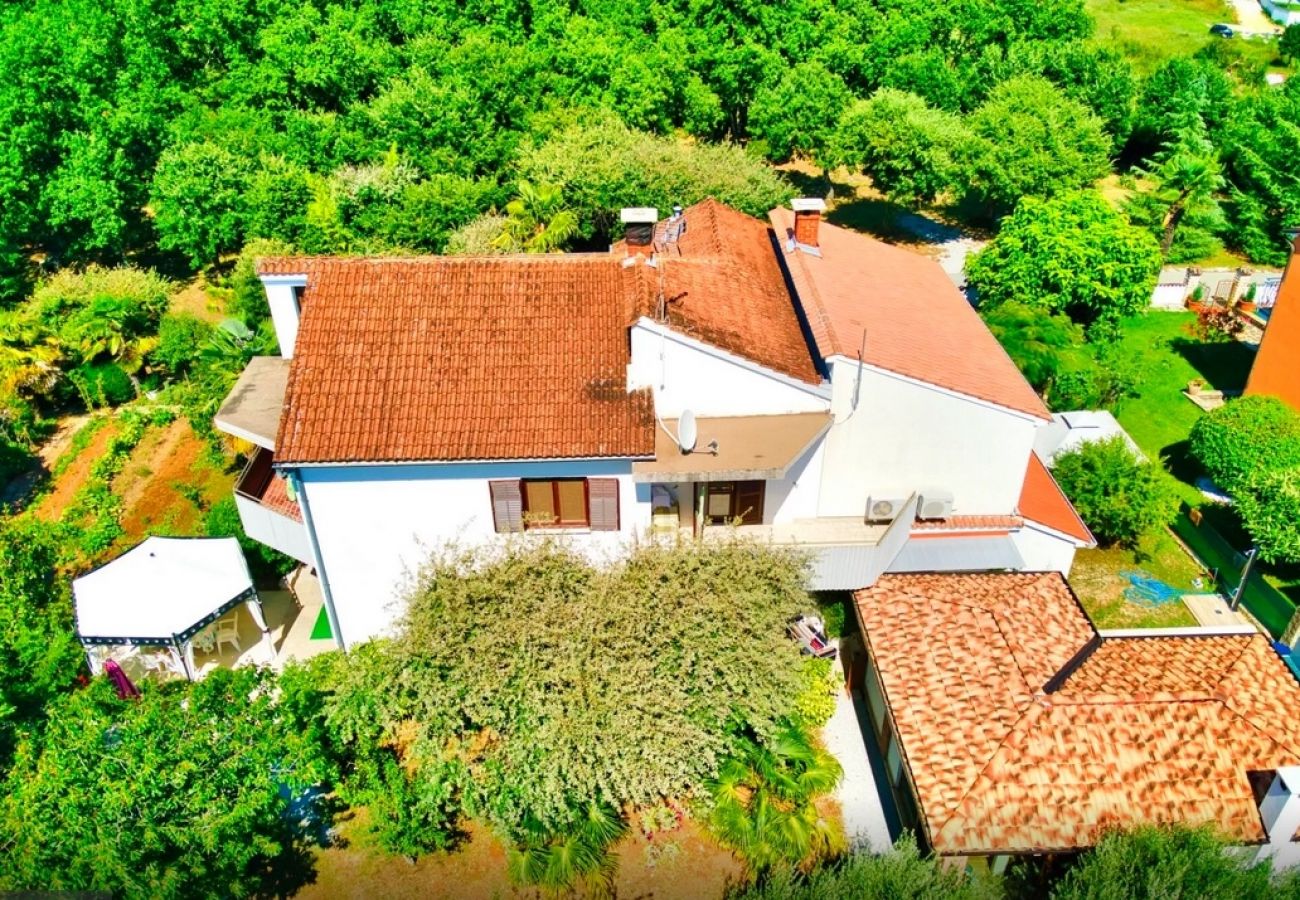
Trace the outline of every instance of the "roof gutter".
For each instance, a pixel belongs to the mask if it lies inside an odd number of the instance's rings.
[[[303,482],[295,469],[287,469],[284,474],[290,481],[301,512],[308,537],[312,557],[321,586],[323,601],[328,621],[336,642],[341,649],[347,652],[349,648],[340,627],[327,572],[321,552],[307,496]]]

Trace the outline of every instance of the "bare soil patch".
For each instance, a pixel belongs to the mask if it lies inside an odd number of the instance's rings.
[[[43,497],[34,510],[35,517],[50,522],[58,521],[76,494],[87,481],[92,467],[96,461],[104,455],[110,442],[119,429],[117,422],[110,422],[95,433],[91,441],[68,467],[57,478],[51,491]],[[75,428],[67,437],[63,444],[65,448],[75,432]],[[53,465],[53,458],[46,464]],[[46,455],[42,452],[43,461]]]
[[[151,533],[160,533],[184,535],[202,533],[203,515],[208,507],[231,490],[235,476],[211,465],[205,455],[202,442],[194,433],[187,421],[181,419],[163,428],[150,430],[135,449],[114,482],[114,492],[122,499],[124,544],[129,546]]]
[[[224,304],[210,292],[206,279],[200,275],[187,284],[183,289],[172,295],[168,310],[175,313],[189,313],[201,319],[215,324],[224,318]]]
[[[426,856],[414,863],[391,855],[370,844],[366,832],[369,811],[358,809],[350,820],[339,826],[345,844],[317,852],[316,881],[296,894],[305,900],[333,900],[337,898],[446,898],[450,900],[488,900],[492,898],[541,898],[539,890],[514,886],[508,879],[505,847],[483,824],[470,823],[467,841],[453,852]],[[636,829],[617,846],[618,872],[615,882],[615,896],[648,900],[693,900],[722,897],[728,885],[739,882],[742,867],[730,853],[717,845],[698,825],[687,818],[677,830],[648,839]],[[676,850],[664,850],[671,843]]]

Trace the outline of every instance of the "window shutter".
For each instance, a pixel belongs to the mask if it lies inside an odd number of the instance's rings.
[[[489,482],[495,530],[499,533],[522,532],[523,528],[522,499],[520,480],[494,480]]]
[[[743,481],[736,482],[735,495],[735,515],[740,518],[742,524],[759,524],[763,522],[764,481]]]
[[[590,478],[588,484],[590,530],[595,531],[618,531],[620,527],[619,518],[619,481],[613,478]]]

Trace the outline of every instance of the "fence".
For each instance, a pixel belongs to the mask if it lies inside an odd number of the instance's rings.
[[[1246,557],[1231,546],[1228,541],[1207,523],[1194,524],[1188,516],[1188,508],[1185,504],[1173,524],[1173,530],[1216,577],[1216,589],[1230,597],[1238,586]],[[1295,612],[1295,606],[1290,599],[1265,581],[1257,568],[1252,568],[1242,598],[1242,605],[1276,638],[1282,635]]]

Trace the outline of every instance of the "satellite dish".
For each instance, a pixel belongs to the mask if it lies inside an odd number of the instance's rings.
[[[681,451],[685,454],[692,452],[697,444],[698,432],[695,414],[688,409],[682,412],[679,419],[677,441]]]

